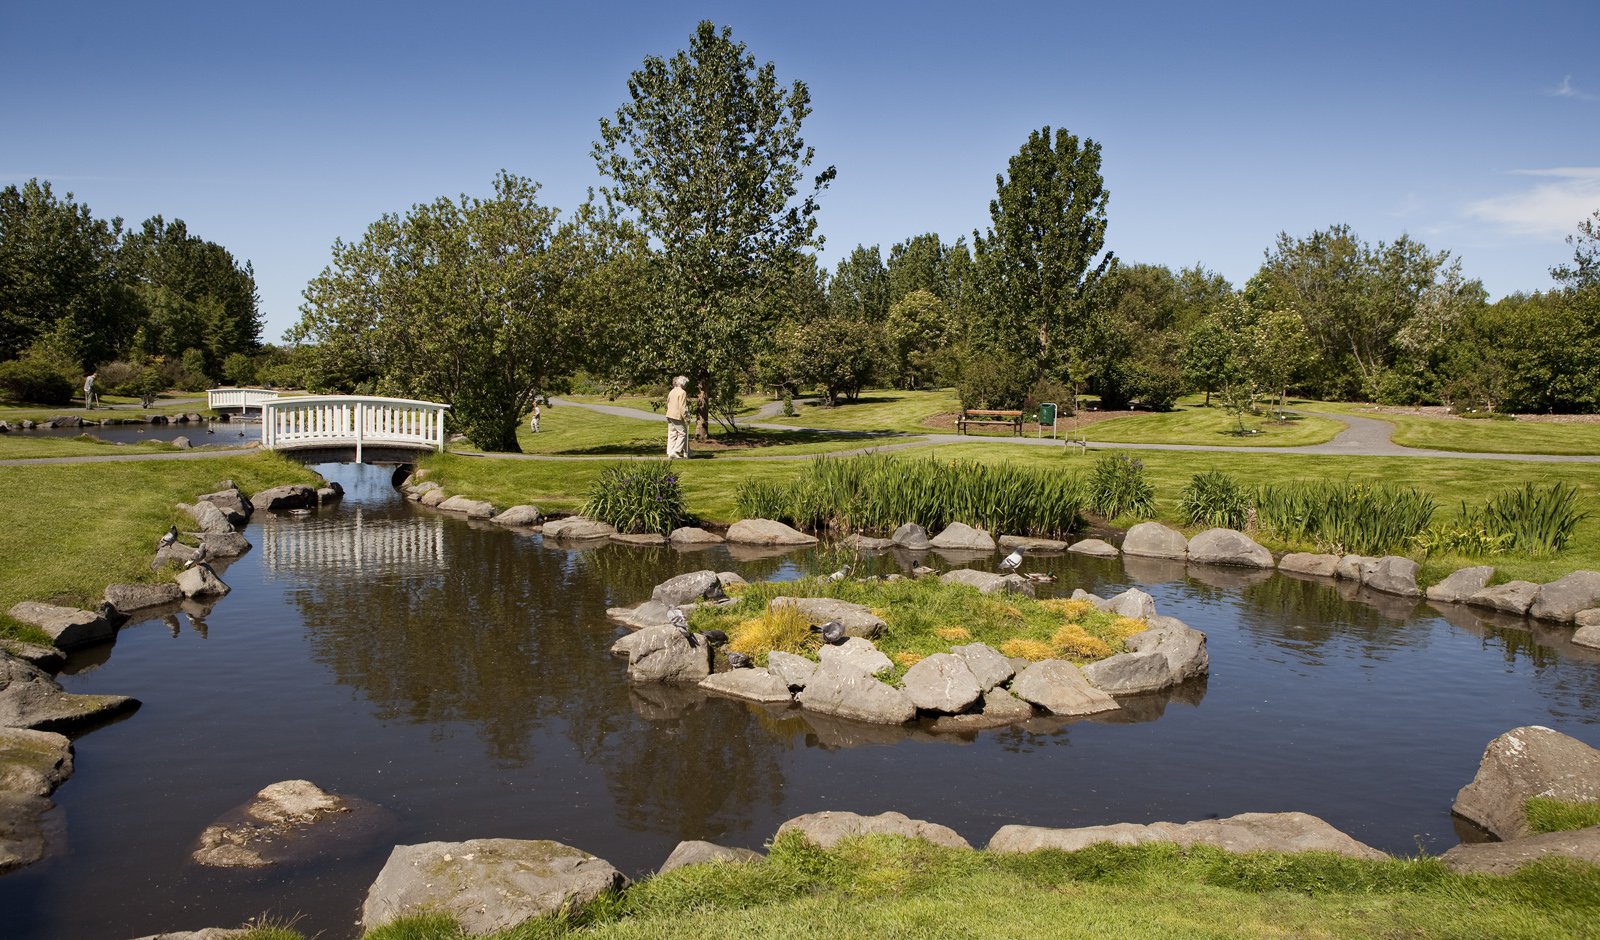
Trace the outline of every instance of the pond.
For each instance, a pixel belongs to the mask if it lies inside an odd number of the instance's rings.
[[[1543,724],[1600,745],[1600,655],[1571,647],[1563,631],[1345,596],[1334,586],[1275,575],[1067,557],[1028,562],[1060,576],[1040,594],[1083,588],[1105,596],[1136,584],[1209,638],[1212,672],[1205,686],[1106,720],[1048,721],[957,738],[848,724],[665,688],[629,688],[623,662],[606,654],[619,629],[606,621],[605,607],[637,602],[668,575],[705,568],[740,571],[747,579],[800,577],[822,562],[808,553],[761,557],[730,550],[574,549],[437,513],[400,499],[380,467],[320,467],[347,488],[344,504],[303,516],[258,514],[245,533],[256,547],[221,573],[234,590],[207,614],[177,614],[124,628],[114,645],[77,658],[61,680],[69,691],[132,694],[145,703],[132,717],[78,739],[75,776],[56,792],[67,852],[0,880],[7,937],[123,940],[160,931],[234,925],[260,913],[295,918],[308,936],[353,937],[364,895],[394,844],[490,837],[556,839],[604,857],[635,877],[655,869],[682,838],[759,848],[786,818],[823,809],[904,813],[951,826],[979,846],[1004,823],[1068,826],[1208,818],[1250,811],[1306,811],[1389,853],[1441,852],[1458,841],[1448,809],[1492,737],[1518,725]],[[315,862],[259,872],[203,870],[188,857],[204,828],[267,784],[295,777],[379,804],[386,812],[376,831]]]
[[[211,445],[243,446],[247,442],[261,440],[261,426],[259,421],[235,419],[229,422],[215,421],[203,421],[199,423],[178,423],[156,424],[139,423],[67,428],[36,428],[28,430],[13,429],[9,435],[19,439],[71,439],[86,435],[115,444],[136,444],[148,441],[170,442],[180,437],[188,438],[194,446]]]

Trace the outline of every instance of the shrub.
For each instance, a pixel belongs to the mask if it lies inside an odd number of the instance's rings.
[[[972,355],[965,364],[958,388],[958,393],[963,407],[981,409],[1016,409],[1022,407],[1032,387],[1036,369],[1034,363],[1021,357],[1001,352],[980,352]]]
[[[1051,638],[1051,645],[1062,655],[1070,659],[1085,660],[1096,660],[1112,655],[1112,649],[1106,641],[1087,632],[1077,623],[1068,623],[1056,631]]]
[[[608,523],[622,533],[655,533],[666,535],[689,520],[678,478],[666,460],[649,462],[632,462],[609,467],[598,477],[588,493],[582,512],[587,517]]]
[[[809,623],[797,606],[781,605],[776,607],[769,607],[759,616],[741,621],[729,634],[728,649],[754,656],[776,650],[799,654],[810,652],[816,645]]]
[[[1588,512],[1579,509],[1577,488],[1564,484],[1541,487],[1526,482],[1522,487],[1505,490],[1489,499],[1481,515],[1470,517],[1469,524],[1476,525],[1491,537],[1508,538],[1513,550],[1531,555],[1545,555],[1555,553],[1563,548],[1580,522],[1588,516]]]
[[[1110,454],[1099,458],[1090,474],[1088,483],[1090,508],[1107,520],[1126,515],[1149,517],[1155,513],[1155,492],[1153,484],[1146,478],[1142,461],[1124,454]]]
[[[1193,476],[1181,494],[1180,509],[1188,525],[1245,529],[1250,507],[1249,496],[1234,477],[1222,471],[1204,471]]]
[[[0,363],[0,394],[13,402],[46,405],[64,405],[71,402],[76,390],[73,382],[48,363],[34,359],[22,359]]]

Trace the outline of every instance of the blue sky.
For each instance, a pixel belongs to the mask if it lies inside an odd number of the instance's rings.
[[[1241,285],[1282,230],[1297,236],[1341,222],[1372,243],[1407,234],[1454,256],[1495,295],[1550,287],[1548,268],[1571,257],[1563,240],[1600,201],[1600,2],[1445,3],[731,3],[93,3],[0,1],[0,185],[47,178],[103,216],[184,218],[192,230],[254,263],[271,341],[296,320],[301,288],[326,264],[334,238],[356,239],[377,216],[443,195],[485,193],[500,167],[543,182],[545,202],[570,210],[599,179],[589,152],[599,117],[615,112],[642,57],[681,50],[699,18],[727,25],[758,59],[809,85],[815,110],[803,129],[821,165],[840,170],[819,217],[829,266],[858,243],[888,245],[927,230],[951,239],[986,225],[995,176],[1032,130],[1049,124],[1101,142],[1110,198],[1108,244],[1123,260],[1210,267]]]

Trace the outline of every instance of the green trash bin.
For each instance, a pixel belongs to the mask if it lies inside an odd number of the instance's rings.
[[[1055,435],[1055,426],[1057,418],[1057,403],[1044,402],[1039,405],[1039,417],[1040,435],[1042,436],[1044,427],[1050,426],[1053,439]]]

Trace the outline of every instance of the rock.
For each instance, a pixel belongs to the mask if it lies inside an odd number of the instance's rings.
[[[1600,607],[1577,612],[1574,618],[1574,624],[1579,628],[1583,628],[1600,627]]]
[[[993,552],[997,548],[994,540],[989,533],[981,529],[977,529],[960,522],[952,522],[929,542],[929,547],[937,549]]]
[[[197,864],[218,868],[261,868],[288,861],[300,861],[318,854],[318,847],[356,827],[357,809],[370,816],[376,808],[326,791],[307,780],[287,780],[264,787],[246,805],[231,812],[204,830],[191,857]]]
[[[194,412],[192,412],[185,415],[188,421],[192,423],[201,423],[203,419],[201,415]]]
[[[698,682],[711,674],[711,649],[708,643],[684,635],[682,631],[672,626],[647,627],[619,640],[612,647],[612,653],[625,652],[629,658],[629,680],[636,682]]]
[[[1368,564],[1374,560],[1366,556],[1352,554],[1348,554],[1340,558],[1335,570],[1335,577],[1342,580],[1348,580],[1360,583]]]
[[[25,867],[43,859],[51,843],[59,840],[52,831],[59,828],[59,814],[52,814],[53,804],[49,799],[15,792],[0,791],[0,875]]]
[[[1458,845],[1442,854],[1441,861],[1451,870],[1463,874],[1508,875],[1525,865],[1547,858],[1556,857],[1571,859],[1600,866],[1600,827],[1590,827],[1580,830],[1548,833],[1502,842]]]
[[[914,523],[907,523],[900,526],[891,534],[890,541],[895,546],[912,551],[925,551],[931,547],[931,543],[926,531],[922,526]]]
[[[212,558],[224,559],[237,557],[244,554],[250,550],[252,546],[242,533],[231,530],[223,533],[207,533],[201,538]]]
[[[235,487],[229,487],[215,492],[202,495],[197,500],[216,506],[226,516],[230,523],[236,526],[244,524],[253,512],[253,504]]]
[[[762,519],[745,519],[733,524],[727,532],[726,542],[742,544],[778,546],[803,546],[817,544],[817,538],[801,532],[780,522]]]
[[[976,680],[981,691],[986,694],[996,687],[1010,681],[1015,674],[1015,670],[1008,659],[997,651],[983,643],[974,643],[952,647],[951,653],[963,659]]]
[[[1191,628],[1176,618],[1158,615],[1149,619],[1151,627],[1129,638],[1124,645],[1134,653],[1159,652],[1166,657],[1170,674],[1174,684],[1208,674],[1209,662],[1206,634]]]
[[[844,628],[847,636],[872,639],[880,635],[887,627],[887,623],[865,606],[831,598],[796,597],[780,596],[769,601],[769,609],[787,606],[795,607],[808,624],[818,625],[837,620]]]
[[[438,483],[429,481],[418,483],[407,483],[403,488],[408,498],[414,501],[419,501],[429,492],[442,489]]]
[[[202,564],[185,569],[176,576],[176,584],[185,597],[196,597],[223,596],[231,590],[208,566]]]
[[[706,690],[746,700],[767,703],[789,702],[793,699],[788,684],[765,668],[742,668],[713,674],[700,681],[699,687]]]
[[[767,657],[767,667],[771,674],[786,684],[789,689],[797,691],[803,689],[818,667],[818,663],[798,655],[782,651],[771,651]]]
[[[810,678],[804,690],[799,693],[797,700],[809,710],[875,724],[903,724],[915,717],[915,706],[905,693],[873,678],[871,674],[848,662],[835,658],[823,662]],[[848,642],[866,642],[854,639]]]
[[[866,551],[884,551],[893,547],[893,542],[889,539],[869,537],[858,533],[852,533],[841,541],[843,546],[857,552]]]
[[[669,605],[680,605],[705,599],[720,599],[726,596],[717,573],[711,570],[703,570],[675,576],[655,586],[650,599]]]
[[[442,487],[429,490],[423,493],[418,501],[421,505],[432,508],[436,508],[450,496]]]
[[[889,835],[922,840],[944,847],[970,849],[971,845],[952,829],[941,825],[909,818],[899,812],[889,812],[873,816],[865,816],[849,812],[820,812],[795,817],[783,823],[775,835],[775,840],[790,832],[797,832],[821,848],[832,848],[845,839],[868,835]]]
[[[1020,549],[1026,553],[1062,552],[1069,548],[1069,543],[1060,540],[1031,536],[1003,535],[997,541],[998,549],[1008,552]]]
[[[577,540],[608,538],[616,533],[615,529],[606,523],[579,516],[570,516],[559,519],[547,521],[543,524],[542,532],[544,539]]]
[[[1158,691],[1175,683],[1165,654],[1157,649],[1142,652],[1124,652],[1084,666],[1081,671],[1087,681],[1098,689],[1113,695],[1129,695]]]
[[[1575,645],[1592,649],[1600,649],[1600,624],[1592,624],[1578,628],[1574,633],[1571,640]]]
[[[98,614],[84,610],[29,601],[23,601],[13,606],[8,613],[14,619],[41,629],[52,638],[52,644],[64,651],[109,641],[114,638],[115,631],[111,624]]]
[[[256,509],[281,510],[300,508],[313,508],[316,504],[316,493],[314,488],[303,484],[292,484],[259,491],[249,499]]]
[[[325,486],[316,489],[315,494],[319,505],[324,505],[342,500],[344,493],[342,485],[336,481],[332,481]]]
[[[1123,554],[1144,557],[1169,558],[1182,559],[1187,557],[1188,541],[1182,534],[1159,523],[1145,521],[1130,528],[1124,538],[1121,550]]]
[[[177,436],[170,441],[171,445],[178,449],[193,449],[193,444],[187,436]]]
[[[760,853],[744,848],[726,847],[703,841],[680,841],[656,874],[663,874],[678,868],[691,865],[729,863],[743,863],[763,858]]]
[[[699,527],[680,527],[672,530],[667,539],[670,543],[676,545],[704,545],[719,544],[725,541],[723,537]]]
[[[1034,663],[1025,669],[1013,680],[1010,690],[1013,695],[1057,715],[1082,716],[1115,710],[1119,707],[1108,694],[1090,685],[1077,667],[1068,662],[1053,659]]]
[[[903,689],[919,710],[947,714],[957,714],[966,710],[979,699],[983,690],[963,658],[950,653],[937,653],[928,656],[911,666],[905,674],[902,683]]]
[[[1104,540],[1091,538],[1082,540],[1071,545],[1067,548],[1068,552],[1096,557],[1109,558],[1116,557],[1120,554],[1117,548]]]
[[[735,585],[744,585],[749,583],[741,576],[737,572],[728,571],[723,572],[718,572],[718,579],[722,584],[725,591]]]
[[[1192,563],[1259,568],[1274,568],[1274,559],[1268,550],[1243,533],[1227,528],[1212,528],[1199,533],[1190,539],[1188,545],[1188,560]]]
[[[1364,587],[1384,593],[1405,597],[1418,597],[1421,593],[1415,580],[1420,566],[1414,560],[1399,556],[1385,556],[1374,560],[1364,567],[1361,580]]]
[[[1012,695],[1004,689],[997,687],[985,693],[979,710],[956,715],[944,715],[937,718],[931,723],[931,730],[941,733],[950,732],[967,732],[1010,725],[1033,718],[1035,714],[1033,706]]]
[[[1518,615],[1525,615],[1539,592],[1541,585],[1527,581],[1515,580],[1499,585],[1485,588],[1469,596],[1467,602],[1472,605],[1486,607]]]
[[[37,797],[48,797],[58,785],[70,777],[73,771],[73,749],[70,739],[58,733],[14,727],[0,727],[0,791]]]
[[[477,839],[457,843],[437,842],[395,847],[375,882],[370,886],[362,911],[362,926],[368,931],[399,918],[426,913],[442,913],[456,920],[469,936],[510,930],[531,919],[582,907],[606,892],[624,887],[626,878],[607,861],[558,842],[504,839]]]
[[[127,696],[68,694],[39,668],[7,654],[0,653],[0,727],[11,727],[67,733],[94,725],[137,708],[140,702]]]
[[[436,507],[444,511],[459,512],[476,519],[488,519],[494,517],[495,511],[491,503],[483,500],[477,500],[458,495],[447,498]]]
[[[1292,573],[1334,578],[1340,557],[1330,554],[1288,553],[1278,563],[1279,570]]]
[[[1097,609],[1102,611],[1106,610],[1107,601],[1099,596],[1086,591],[1080,588],[1074,590],[1070,596],[1070,600],[1084,600],[1089,602]]]
[[[960,584],[973,587],[985,594],[1004,593],[1016,593],[1032,597],[1036,595],[1032,583],[1025,578],[1014,574],[1006,575],[969,569],[955,569],[940,576],[941,583]]]
[[[1557,731],[1539,726],[1523,726],[1498,736],[1487,746],[1474,779],[1458,793],[1451,811],[1505,841],[1532,835],[1524,810],[1526,800],[1535,796],[1567,801],[1600,802],[1600,751]]]
[[[1125,823],[1069,829],[1056,829],[1015,825],[1004,826],[990,839],[986,850],[996,853],[1025,853],[1043,850],[1076,851],[1098,843],[1133,845],[1155,842],[1172,842],[1184,847],[1206,845],[1237,853],[1264,852],[1293,853],[1311,851],[1329,852],[1351,858],[1381,860],[1388,856],[1348,836],[1317,817],[1297,812],[1281,813],[1246,813],[1227,818],[1182,823],[1160,822],[1144,825]]]
[[[194,552],[193,548],[175,541],[173,544],[160,548],[154,557],[150,565],[150,570],[157,570],[168,564],[185,564],[192,559]]]
[[[1600,572],[1580,569],[1541,587],[1528,611],[1529,615],[1537,619],[1561,622],[1572,622],[1579,611],[1600,606]]]
[[[637,546],[658,546],[667,544],[667,537],[657,533],[619,533],[610,536],[610,540],[616,543]]]
[[[1450,603],[1466,602],[1471,596],[1484,589],[1494,574],[1495,568],[1491,566],[1475,566],[1457,570],[1436,584],[1429,587],[1425,593],[1426,598],[1432,601]]]
[[[58,672],[66,662],[66,656],[62,651],[52,646],[39,645],[0,637],[0,651],[51,674]]]
[[[1148,619],[1156,615],[1156,605],[1152,596],[1136,588],[1131,588],[1107,600],[1103,609],[1118,616],[1134,619]]]
[[[248,928],[217,928],[213,927],[190,931],[165,932],[160,934],[143,937],[137,940],[233,940],[251,935],[254,931]]]
[[[607,608],[607,616],[621,622],[635,630],[667,625],[671,607],[651,599],[633,608]],[[614,647],[612,652],[619,652]]]
[[[834,664],[857,671],[864,675],[872,675],[889,671],[893,668],[893,663],[867,639],[851,637],[836,645],[824,645],[819,651],[819,665],[824,666]]]
[[[169,604],[177,603],[183,596],[182,592],[175,584],[119,584],[107,586],[103,598],[119,611],[126,613]]]

